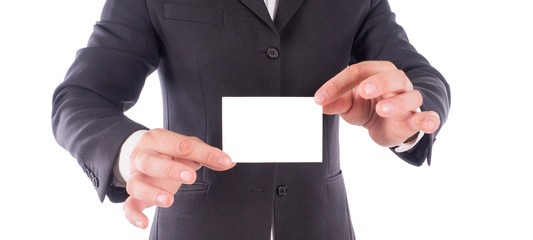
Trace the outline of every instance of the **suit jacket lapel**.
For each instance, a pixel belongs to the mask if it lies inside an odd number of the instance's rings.
[[[276,30],[276,29],[264,2],[263,0],[239,0],[245,5],[260,18],[263,22],[269,26],[274,30]]]
[[[275,25],[278,32],[281,32],[282,30],[296,12],[300,7],[304,0],[278,0],[278,7],[275,20]]]

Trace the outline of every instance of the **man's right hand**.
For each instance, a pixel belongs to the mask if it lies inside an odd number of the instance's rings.
[[[127,219],[134,225],[143,229],[148,226],[148,218],[141,212],[145,209],[155,205],[161,207],[170,207],[173,203],[175,194],[182,184],[191,184],[195,182],[196,178],[196,170],[203,166],[219,171],[227,170],[235,166],[228,155],[219,149],[208,145],[198,138],[185,136],[163,129],[154,129],[144,133],[132,153],[130,160],[130,167],[131,177],[127,182],[126,189],[130,196],[125,202],[123,208]]]

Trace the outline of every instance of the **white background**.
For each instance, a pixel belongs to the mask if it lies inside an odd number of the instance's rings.
[[[533,173],[531,110],[533,20],[529,1],[390,0],[393,9],[398,15],[398,22],[404,26],[412,42],[446,77],[452,88],[452,109],[447,123],[435,144],[432,167],[413,167],[396,158],[390,151],[374,144],[362,128],[342,125],[342,160],[354,229],[359,240],[405,239],[413,240],[442,239],[533,239]],[[0,204],[0,239],[147,239],[149,231],[135,229],[124,219],[120,204],[100,203],[90,182],[72,157],[58,146],[52,136],[50,124],[51,98],[53,90],[62,80],[78,49],[84,47],[105,0],[27,0],[23,1],[3,1],[0,7],[0,77],[1,131]],[[154,74],[148,81],[139,103],[128,115],[149,127],[162,127],[161,106],[158,80]]]

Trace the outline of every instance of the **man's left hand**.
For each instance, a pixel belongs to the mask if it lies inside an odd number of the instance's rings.
[[[328,114],[338,114],[349,123],[367,128],[371,137],[377,144],[387,147],[397,146],[414,136],[420,131],[427,133],[432,133],[437,130],[440,124],[440,119],[438,113],[431,111],[416,112],[422,104],[423,98],[420,92],[413,89],[413,84],[402,70],[397,69],[395,65],[386,61],[368,61],[349,66],[324,84],[315,94],[314,98],[316,103],[323,106],[323,113]]]

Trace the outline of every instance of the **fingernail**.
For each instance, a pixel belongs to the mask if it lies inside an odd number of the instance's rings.
[[[382,103],[381,106],[381,110],[385,113],[389,113],[393,111],[394,107],[395,106],[391,103],[387,102],[386,103]]]
[[[162,205],[167,205],[168,203],[168,196],[167,198],[166,194],[161,194],[157,196],[157,202]]]
[[[139,228],[144,228],[144,226],[142,222],[143,221],[138,220],[136,222],[135,220],[135,225]]]
[[[227,167],[231,166],[231,160],[230,158],[226,156],[222,156],[219,160],[219,162],[222,166]]]
[[[372,83],[366,83],[365,85],[364,83],[363,89],[366,95],[369,96],[370,96],[375,93],[376,89],[375,85]]]
[[[185,170],[180,173],[180,179],[185,182],[191,182],[193,177],[193,176],[189,171],[185,171]]]
[[[315,95],[315,102],[320,105],[321,105],[326,102],[327,98],[327,94],[323,91],[321,91],[321,92]]]

